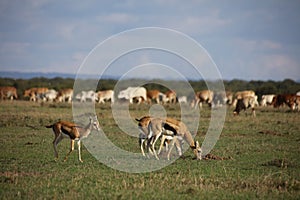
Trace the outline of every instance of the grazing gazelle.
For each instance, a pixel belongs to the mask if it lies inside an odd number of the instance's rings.
[[[170,157],[170,154],[175,143],[178,143],[178,140],[180,140],[184,139],[190,146],[190,147],[193,151],[194,155],[195,155],[197,160],[201,160],[202,158],[202,151],[198,141],[194,141],[194,140],[190,132],[184,123],[175,119],[171,118],[166,118],[165,120],[157,118],[156,119],[152,119],[150,123],[149,124],[149,128],[153,138],[158,136],[158,138],[161,134],[165,134],[162,132],[165,130],[171,131],[173,134],[173,138],[167,157],[169,161]],[[152,143],[152,149],[154,152],[154,156],[156,153],[154,147],[157,140],[157,138],[156,137]],[[182,149],[178,148],[178,151]],[[179,155],[180,154],[182,153],[179,151]]]
[[[66,161],[71,152],[74,150],[74,142],[77,141],[79,161],[83,162],[81,158],[81,139],[85,138],[90,134],[92,130],[100,130],[99,123],[96,116],[94,117],[90,117],[89,120],[89,124],[84,127],[78,125],[74,123],[66,121],[59,121],[51,125],[45,127],[48,128],[52,128],[55,135],[54,142],[53,140],[54,153],[56,160],[58,157],[57,146],[59,143],[63,138],[67,138],[71,139],[71,143],[70,150],[67,154],[64,160],[65,161]]]
[[[140,132],[140,145],[143,156],[145,156],[143,148],[143,143],[147,140],[147,145],[149,152],[153,153],[157,160],[159,159],[156,153],[155,148],[155,144],[160,136],[162,136],[162,139],[158,154],[159,154],[166,139],[173,139],[171,145],[170,149],[168,151],[168,161],[170,158],[170,153],[175,143],[180,157],[181,155],[181,140],[184,139],[190,146],[196,156],[197,159],[201,160],[202,156],[202,151],[198,141],[194,141],[191,134],[184,123],[180,121],[170,118],[163,119],[147,116],[144,117],[136,120],[140,122],[138,124]]]
[[[194,140],[192,135],[184,123],[175,119],[169,118],[166,119],[166,120],[161,123],[161,126],[165,128],[163,129],[170,130],[174,132],[174,138],[171,144],[168,155],[168,160],[170,160],[170,154],[174,145],[177,140],[181,140],[184,139],[190,146],[190,147],[193,151],[194,155],[195,155],[197,160],[201,160],[202,158],[202,150],[199,144],[199,142]],[[177,131],[173,131],[175,129]]]
[[[154,147],[154,146],[151,145],[161,136],[161,132],[155,131],[152,130],[149,125],[151,120],[158,120],[158,117],[157,119],[149,116],[145,116],[140,119],[135,118],[137,119],[135,120],[139,122],[138,124],[138,128],[140,133],[139,136],[139,142],[141,151],[143,156],[146,157],[145,153],[144,152],[144,145],[146,144],[148,152],[155,156],[157,160],[158,159],[159,159],[155,151],[153,151]],[[160,153],[164,144],[166,145],[166,149],[169,141],[173,139],[173,133],[169,130],[163,130],[165,134],[162,135],[162,142],[158,154]],[[181,146],[182,145],[177,142],[175,144],[180,156],[181,156]],[[159,135],[155,134],[159,133]],[[154,136],[153,134],[154,131]]]

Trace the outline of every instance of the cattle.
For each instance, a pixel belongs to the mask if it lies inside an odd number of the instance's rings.
[[[274,97],[271,105],[275,108],[278,108],[284,105],[285,104],[292,110],[294,110],[296,107],[297,103],[296,103],[298,98],[297,98],[298,96],[294,94],[279,94]]]
[[[246,113],[246,109],[251,108],[252,112],[252,116],[255,117],[256,115],[255,110],[255,106],[257,103],[257,101],[255,97],[250,96],[246,96],[246,97],[237,100],[236,107],[234,111],[234,115],[239,115],[240,111],[244,110]]]
[[[10,100],[16,99],[18,98],[17,93],[17,89],[15,87],[7,86],[3,86],[1,87],[0,88],[0,96],[1,100],[11,99]]]
[[[165,93],[164,103],[169,103],[167,102],[172,103],[173,103],[175,104],[177,99],[176,94],[177,93],[173,90],[170,90]]]
[[[226,105],[226,104],[228,101],[227,96],[225,91],[221,91],[219,92],[215,92],[214,94],[212,104],[213,102],[212,106],[214,107]]]
[[[98,98],[97,96],[98,100],[98,103],[103,103],[104,105],[105,101],[109,101],[110,100],[113,105],[114,101],[114,91],[112,90],[102,90],[104,91],[99,91],[97,92]]]
[[[246,90],[244,91],[239,91],[235,93],[235,98],[238,99],[243,99],[245,97],[251,96],[255,96],[255,92],[251,90]]]
[[[29,97],[29,100],[32,101],[36,101],[40,99],[43,99],[44,94],[48,91],[48,88],[42,87],[44,88],[31,88],[24,91],[24,97]]]
[[[97,96],[95,92],[92,90],[88,90],[90,91],[82,91],[75,96],[75,98],[77,101],[84,102],[88,101],[93,102],[95,102],[97,100]]]
[[[48,90],[43,96],[43,100],[50,102],[52,102],[56,99],[58,92],[56,90],[52,89]]]
[[[147,93],[147,101],[148,103],[152,103],[152,100],[156,100],[154,101],[159,104],[160,102],[160,96],[162,93],[158,90],[148,90]]]
[[[258,96],[256,95],[254,95],[254,106],[259,106],[258,100]]]
[[[182,96],[178,97],[178,102],[181,104],[187,104],[187,96]]]
[[[260,105],[266,107],[264,106],[271,105],[272,104],[273,98],[276,96],[273,94],[270,94],[266,95],[262,95],[261,102],[260,100]]]
[[[293,109],[297,109],[298,112],[300,109],[300,95],[296,95],[294,103]]]
[[[192,100],[191,106],[195,108],[196,108],[199,104],[200,108],[202,108],[202,104],[203,102],[208,103],[211,107],[214,95],[214,92],[210,90],[203,90],[198,92],[197,92],[194,97],[193,102]]]
[[[238,100],[238,99],[242,99],[249,96],[252,97],[256,96],[255,95],[255,92],[251,90],[247,90],[243,91],[239,91],[235,93],[234,98],[232,105],[234,107],[235,107]]]
[[[226,91],[226,96],[227,102],[225,102],[229,105],[232,105],[233,101],[233,93],[230,91]]]
[[[136,98],[138,99],[138,104],[139,104],[143,101],[141,100],[147,101],[147,92],[145,88],[143,87],[128,87],[128,88],[119,92],[118,97],[120,99],[124,99],[129,100],[130,105],[131,104],[133,103],[133,99]]]
[[[73,96],[73,89],[69,88],[65,89],[63,89],[59,91],[55,100],[59,102],[67,102],[71,103]]]

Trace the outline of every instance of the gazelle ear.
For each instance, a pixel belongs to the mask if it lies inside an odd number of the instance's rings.
[[[195,147],[198,148],[200,147],[198,146],[200,146],[198,141],[195,142]]]

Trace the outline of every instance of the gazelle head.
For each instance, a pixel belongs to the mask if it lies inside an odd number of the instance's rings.
[[[195,155],[197,160],[201,160],[202,158],[202,150],[200,146],[198,141],[196,141],[194,145],[194,146],[193,150],[194,154]]]
[[[96,115],[93,117],[88,118],[90,119],[90,124],[92,124],[92,129],[95,130],[100,131],[100,126]]]

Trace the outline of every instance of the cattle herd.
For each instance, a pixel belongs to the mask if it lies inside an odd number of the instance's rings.
[[[255,116],[255,107],[260,106],[264,107],[267,106],[272,106],[276,108],[283,106],[287,106],[292,110],[299,110],[300,98],[300,92],[293,94],[266,94],[261,96],[260,104],[258,101],[258,97],[253,90],[238,91],[234,93],[229,91],[223,92],[216,92],[209,90],[204,90],[196,92],[193,98],[192,97],[188,103],[188,96],[178,96],[174,90],[170,90],[164,93],[157,90],[148,90],[143,87],[128,87],[128,88],[120,91],[117,96],[119,101],[128,101],[132,104],[148,103],[148,104],[155,103],[167,104],[168,103],[173,104],[177,103],[184,104],[188,104],[195,108],[198,106],[202,109],[202,104],[205,103],[212,107],[216,107],[226,105],[230,105],[234,107],[234,115],[239,114],[241,110],[245,110],[250,107],[254,116]],[[44,87],[37,87],[25,90],[23,96],[27,100],[37,102],[70,102],[75,101],[80,102],[84,102],[88,101],[102,103],[108,102],[115,103],[115,94],[113,90],[93,91],[82,91],[76,94],[73,93],[73,89],[70,88],[57,91],[53,89],[49,89]],[[15,87],[7,86],[2,86],[0,89],[0,100],[11,100],[18,99],[17,90]]]

